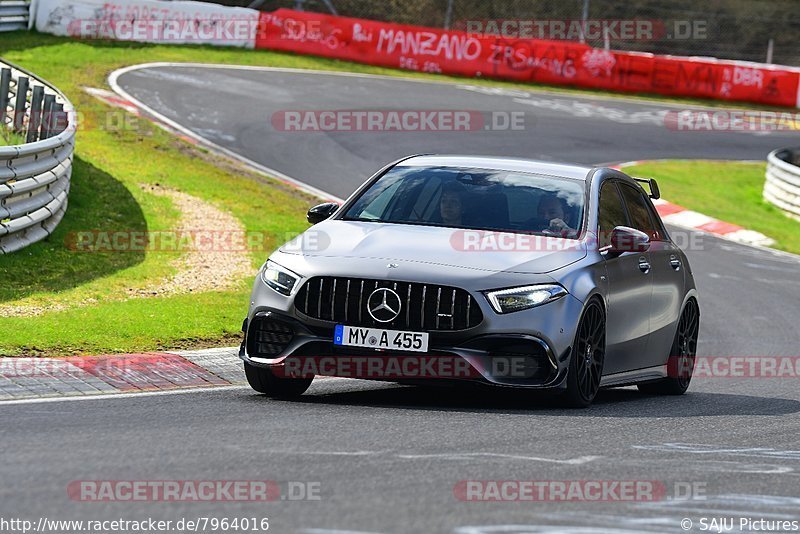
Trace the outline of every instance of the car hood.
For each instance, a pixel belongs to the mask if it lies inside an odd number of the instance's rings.
[[[548,273],[580,260],[587,255],[586,245],[582,241],[502,232],[468,230],[412,225],[334,220],[328,220],[316,225],[280,248],[281,253],[317,257],[368,259],[423,263],[494,272],[514,272],[536,274]]]

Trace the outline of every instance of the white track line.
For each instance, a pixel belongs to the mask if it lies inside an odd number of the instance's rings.
[[[251,389],[247,385],[231,385],[229,386],[206,386],[166,390],[100,394],[94,394],[60,397],[40,397],[8,400],[0,401],[0,407],[8,405],[48,403],[71,401],[98,400],[125,399],[131,398],[155,396],[188,394],[193,393],[236,390],[243,389]]]
[[[109,84],[115,92],[147,113],[160,122],[196,141],[212,151],[242,163],[251,170],[281,180],[288,182],[295,187],[307,193],[325,200],[329,200],[341,203],[343,199],[323,190],[310,185],[277,170],[263,165],[215,143],[203,137],[162,114],[135,98],[122,88],[118,83],[119,76],[135,70],[161,66],[202,66],[202,64],[160,63],[151,63],[122,68],[110,73],[108,80]]]

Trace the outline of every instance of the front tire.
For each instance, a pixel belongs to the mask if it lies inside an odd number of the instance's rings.
[[[688,301],[681,315],[676,334],[671,347],[668,363],[668,377],[659,381],[640,384],[636,387],[643,393],[662,395],[681,395],[686,392],[690,384],[695,364],[699,324],[699,310],[696,302],[692,299]]]
[[[258,367],[252,365],[244,361],[244,369],[247,380],[252,389],[269,397],[287,399],[299,397],[307,390],[313,380],[313,376],[309,378],[283,378],[275,376],[268,368]]]
[[[591,300],[583,312],[579,323],[568,370],[567,383],[567,388],[562,397],[562,401],[566,406],[574,408],[585,408],[591,404],[598,392],[604,363],[606,331],[605,322],[605,314],[602,306],[598,300]]]

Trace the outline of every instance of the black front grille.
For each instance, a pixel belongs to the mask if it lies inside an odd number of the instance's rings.
[[[483,319],[479,306],[468,292],[462,289],[432,284],[353,278],[329,277],[314,277],[305,283],[295,298],[295,306],[299,312],[312,318],[349,325],[391,329],[435,331],[461,330],[477,326]],[[392,322],[378,322],[367,312],[368,297],[378,288],[390,288],[400,297],[401,307],[399,315]]]
[[[273,357],[278,355],[286,348],[293,338],[294,334],[292,327],[288,324],[268,316],[258,316],[254,317],[248,330],[247,339],[247,348],[249,356],[260,357]]]

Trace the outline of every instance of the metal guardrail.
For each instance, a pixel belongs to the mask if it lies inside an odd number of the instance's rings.
[[[766,180],[763,191],[763,195],[765,199],[787,213],[791,217],[800,219],[800,148],[792,149],[786,149],[773,150],[768,156],[767,161]]]
[[[61,220],[67,207],[74,147],[75,127],[72,118],[74,108],[65,96],[52,85],[19,67],[0,61],[0,124],[1,134],[19,144],[0,147],[0,254],[13,252],[50,235]]]
[[[9,31],[20,30],[29,28],[30,9],[30,2],[22,0],[0,0],[0,31]]]

